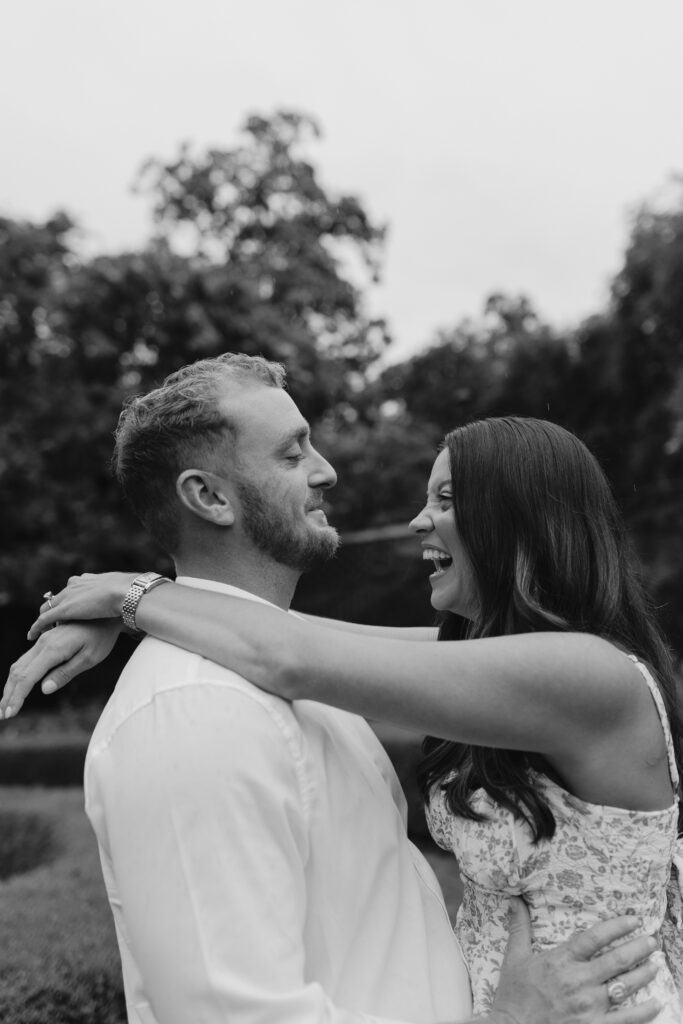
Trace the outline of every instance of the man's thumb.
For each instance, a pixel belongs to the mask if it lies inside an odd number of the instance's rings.
[[[531,951],[531,923],[528,910],[523,900],[518,897],[511,897],[509,907],[509,915],[508,920],[509,936],[505,958],[508,963],[529,955]]]

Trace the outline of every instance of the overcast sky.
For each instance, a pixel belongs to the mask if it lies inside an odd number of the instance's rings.
[[[574,323],[605,304],[609,279],[619,267],[632,210],[683,169],[683,2],[674,0],[278,0],[3,0],[0,21],[3,43],[0,67],[0,213],[39,219],[59,206],[72,212],[88,232],[90,249],[112,251],[138,245],[149,235],[148,206],[128,190],[139,164],[149,155],[172,156],[182,139],[203,145],[231,145],[245,113],[287,106],[313,113],[321,122],[326,136],[311,154],[329,188],[359,194],[375,219],[390,224],[383,285],[373,297],[373,310],[387,315],[397,340],[392,358],[407,356],[433,339],[435,330],[479,313],[486,295],[493,290],[524,291],[555,326]]]

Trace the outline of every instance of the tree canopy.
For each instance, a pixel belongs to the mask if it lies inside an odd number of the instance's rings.
[[[365,312],[365,288],[378,277],[385,229],[374,225],[358,198],[325,190],[305,152],[321,133],[312,117],[285,111],[268,118],[248,117],[238,146],[194,155],[184,146],[172,161],[149,160],[139,177],[139,187],[150,196],[158,231],[142,251],[80,259],[74,247],[74,224],[62,213],[41,225],[0,219],[0,433],[3,541],[0,563],[4,599],[34,601],[37,593],[85,563],[95,568],[149,559],[150,543],[123,506],[108,469],[114,428],[124,398],[146,389],[186,362],[228,351],[240,351],[286,362],[292,395],[313,424],[333,405],[351,399],[389,340],[385,324]]]
[[[368,315],[367,294],[381,272],[386,228],[375,223],[359,198],[327,189],[310,157],[321,135],[314,118],[284,110],[269,117],[249,116],[235,145],[196,152],[183,145],[172,159],[149,159],[136,184],[149,199],[156,228],[148,243],[136,251],[85,258],[78,253],[73,222],[62,212],[40,224],[0,218],[0,492],[2,496],[1,591],[3,602],[35,604],[36,596],[74,571],[162,562],[122,501],[108,469],[113,434],[122,401],[189,361],[231,350],[263,355],[287,364],[292,395],[314,427],[318,442],[340,471],[333,503],[337,525],[350,532],[408,521],[421,503],[428,468],[446,431],[476,417],[511,414],[553,419],[579,434],[602,461],[624,510],[673,638],[683,651],[683,630],[675,613],[683,592],[683,200],[680,182],[665,204],[645,204],[634,217],[622,267],[614,279],[609,305],[573,329],[559,332],[541,320],[528,297],[492,293],[480,314],[440,333],[418,354],[392,366],[381,363],[391,341],[387,324]],[[356,549],[353,574],[365,570],[363,617],[399,621],[414,606],[397,590],[397,578],[379,567],[379,552]],[[318,602],[331,576],[304,589],[304,601]],[[353,586],[342,581],[343,562],[334,586]]]

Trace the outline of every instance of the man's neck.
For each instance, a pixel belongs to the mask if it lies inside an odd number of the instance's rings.
[[[210,559],[189,555],[176,557],[175,564],[177,575],[209,580],[229,585],[243,590],[284,609],[289,609],[301,573],[272,562],[256,565],[237,562],[223,562],[219,557]]]

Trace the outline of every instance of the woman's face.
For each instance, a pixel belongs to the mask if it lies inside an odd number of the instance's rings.
[[[448,452],[445,448],[435,460],[429,480],[426,505],[409,526],[422,537],[423,560],[434,562],[434,571],[429,578],[432,590],[431,603],[434,608],[441,611],[449,611],[470,619],[474,617],[478,603],[478,593],[473,569],[460,539],[454,516],[452,497],[452,485]]]

